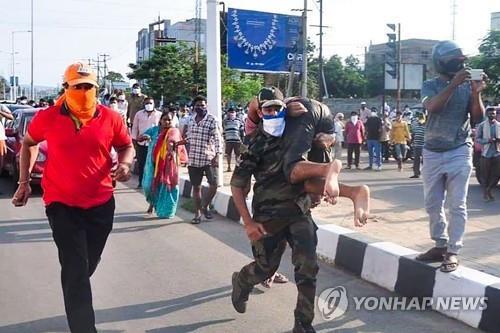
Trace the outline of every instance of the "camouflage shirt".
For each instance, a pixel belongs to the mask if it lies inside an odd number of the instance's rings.
[[[240,156],[240,164],[236,167],[231,180],[231,186],[245,188],[253,175],[256,181],[253,188],[254,193],[252,202],[253,216],[254,220],[263,224],[269,233],[275,233],[296,220],[309,214],[310,206],[310,200],[304,190],[303,184],[290,184],[287,180],[283,171],[283,142],[282,138],[270,136],[262,130],[261,124],[256,135],[250,140],[248,150]]]

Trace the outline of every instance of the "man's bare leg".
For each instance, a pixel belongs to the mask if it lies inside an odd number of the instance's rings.
[[[307,161],[300,161],[295,164],[290,175],[290,182],[293,184],[301,183],[314,178],[324,178],[324,185],[322,193],[317,193],[329,198],[333,198],[339,196],[339,189],[338,178],[342,165],[340,161],[334,160],[333,162],[327,163],[318,163]]]
[[[201,208],[203,212],[208,212],[209,210],[209,206],[211,203],[217,191],[217,186],[215,185],[209,185],[208,190],[204,199],[205,203],[203,204]]]
[[[339,196],[349,198],[353,202],[354,208],[354,226],[361,227],[367,223],[370,211],[370,192],[369,187],[365,185],[357,186],[351,186],[340,183],[339,186]],[[322,191],[325,186],[325,180],[321,178],[316,178],[305,181],[304,186],[307,193],[318,194],[322,195]],[[326,201],[332,204],[336,204],[336,198],[331,198],[325,197]]]

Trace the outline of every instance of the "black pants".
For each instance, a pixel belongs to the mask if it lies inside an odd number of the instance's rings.
[[[414,151],[413,168],[414,175],[419,176],[421,175],[421,170],[420,170],[422,158],[422,155],[423,147],[414,147]]]
[[[390,148],[389,141],[383,141],[381,142],[382,148],[382,156],[385,161],[388,161],[390,157]]]
[[[112,229],[115,206],[114,197],[102,205],[88,209],[71,207],[58,202],[53,203],[46,207],[46,212],[56,245],[58,249],[59,261],[61,265],[61,277],[65,308],[69,326],[72,333],[85,333],[96,332],[94,311],[92,304],[92,295],[90,281],[90,277],[94,272],[99,262],[108,236]]]
[[[493,189],[496,185],[500,176],[500,157],[484,158],[486,157],[481,156],[480,163],[480,170],[481,170],[483,186],[488,190]]]
[[[139,185],[142,185],[142,181],[143,177],[145,164],[147,156],[148,147],[146,146],[137,145],[136,155],[137,159],[137,167],[138,171]]]
[[[275,234],[270,234],[257,241],[252,242],[252,250],[255,261],[243,267],[238,274],[238,283],[242,289],[249,291],[256,285],[271,277],[276,272],[279,267],[282,256],[288,243],[292,250],[292,263],[295,268],[295,280],[298,292],[296,307],[294,313],[296,319],[305,324],[311,324],[314,318],[314,309],[316,289],[316,277],[319,270],[316,253],[317,239],[316,232],[317,228],[311,217],[305,216],[291,224]]]
[[[348,143],[348,166],[351,166],[353,161],[353,153],[354,151],[355,158],[354,163],[357,168],[359,166],[360,156],[360,152],[361,144],[355,143]]]

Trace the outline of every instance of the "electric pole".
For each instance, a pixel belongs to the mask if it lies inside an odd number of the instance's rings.
[[[401,53],[402,53],[401,40],[401,25],[399,22],[397,26],[398,31],[397,34],[398,34],[397,51],[397,101],[396,99],[397,105],[397,110],[400,110],[401,96],[401,62],[402,58]]]
[[[303,97],[307,97],[308,87],[307,88],[308,79],[307,56],[307,19],[308,5],[308,1],[304,0],[303,19],[302,27],[303,57],[302,62],[303,60],[302,67],[302,80],[301,85],[302,83],[301,96]]]
[[[325,78],[324,73],[323,49],[323,28],[330,28],[323,25],[323,0],[318,0],[320,7],[319,9],[320,13],[320,25],[310,25],[313,27],[320,27],[319,37],[320,35],[319,44],[319,75],[318,79],[319,89],[319,100],[323,102],[323,98],[329,96]]]

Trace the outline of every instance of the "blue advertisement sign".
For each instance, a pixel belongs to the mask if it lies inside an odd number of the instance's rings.
[[[228,65],[230,68],[252,72],[290,72],[292,64],[297,54],[297,60],[295,64],[295,71],[299,72],[301,68],[302,58],[302,49],[300,44],[301,22],[301,17],[279,14],[229,8],[227,18],[228,40]]]

